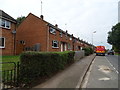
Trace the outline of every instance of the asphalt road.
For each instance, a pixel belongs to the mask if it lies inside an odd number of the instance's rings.
[[[106,57],[116,70],[118,71],[118,59],[119,59],[117,55],[106,55]]]
[[[117,56],[111,55],[112,56],[105,55],[107,56],[96,56],[96,57],[93,62],[93,63],[90,68],[85,78],[83,83],[82,88],[118,88],[118,60]]]

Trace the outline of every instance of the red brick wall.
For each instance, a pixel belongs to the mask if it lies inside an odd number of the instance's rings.
[[[70,36],[68,35],[66,40],[66,35],[65,31],[63,34],[62,32],[62,37],[60,36],[60,32],[62,31],[56,30],[56,34],[51,34],[49,31],[49,27],[50,27],[46,21],[42,20],[34,15],[30,13],[27,17],[21,24],[18,28],[17,30],[16,41],[16,54],[21,54],[19,53],[23,52],[23,48],[26,47],[31,47],[37,43],[40,43],[41,47],[41,50],[39,51],[46,51],[44,52],[48,51],[50,52],[61,51],[61,42],[67,43],[66,44],[67,47],[66,48],[67,51],[75,50],[73,51],[78,51],[79,49],[75,47],[78,46],[76,47],[80,46],[82,47],[82,46],[79,42],[75,42],[74,45],[74,50],[73,47],[73,40],[76,38],[72,38],[72,40],[70,40]],[[59,48],[53,48],[52,46],[52,42],[53,40],[57,40],[59,43]],[[20,40],[26,41],[25,42],[25,44],[20,44]],[[68,49],[68,42],[71,46],[71,49]],[[54,25],[53,27],[55,28]]]
[[[49,34],[49,51],[53,51],[51,52],[56,51],[61,51],[61,42],[62,42],[66,43],[67,48],[67,52],[68,51],[72,50],[72,40],[70,40],[70,36],[67,36],[67,40],[66,37],[65,35],[67,34],[63,33],[62,34],[62,38],[60,35],[60,31],[56,30],[56,34],[55,35],[50,33]],[[59,48],[53,48],[52,45],[52,40],[56,40],[59,41]],[[71,49],[68,49],[68,42],[71,46]]]
[[[11,29],[1,28],[1,32],[0,37],[5,37],[5,48],[0,48],[0,51],[3,51],[1,52],[0,53],[0,55],[14,55],[14,35],[12,34],[12,30],[15,30],[15,24],[13,23],[11,23]]]
[[[24,47],[31,47],[37,43],[40,43],[41,47],[40,45],[40,51],[47,51],[47,31],[48,27],[46,22],[37,17],[30,13],[27,17],[21,24],[18,28],[17,30],[16,41],[16,54],[20,54],[23,50],[21,50],[21,49],[20,45],[21,46],[19,42],[21,41],[19,40],[24,40],[25,42]]]

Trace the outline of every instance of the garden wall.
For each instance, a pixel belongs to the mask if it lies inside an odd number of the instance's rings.
[[[74,59],[75,61],[79,60],[85,56],[85,51],[83,50],[79,51],[75,51]]]

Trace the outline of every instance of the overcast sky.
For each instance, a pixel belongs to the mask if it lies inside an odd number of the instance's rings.
[[[73,34],[74,36],[84,40],[90,43],[92,43],[92,35],[93,33],[93,44],[96,45],[105,45],[107,49],[108,48],[112,48],[111,47],[107,42],[108,31],[110,31],[112,27],[113,26],[118,23],[118,1],[120,0],[42,0],[42,13],[44,16],[44,20],[45,20],[54,25],[57,24],[59,28],[65,31],[67,29],[69,34]],[[20,16],[27,16],[30,12],[34,14],[39,17],[41,14],[41,0],[0,0],[0,9],[1,9],[10,15],[15,19]],[[94,33],[92,32],[96,31],[96,33]]]

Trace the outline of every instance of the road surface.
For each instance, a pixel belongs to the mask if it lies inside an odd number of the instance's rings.
[[[118,59],[119,59],[117,55],[106,55],[106,57],[116,70],[118,71]]]
[[[84,79],[82,86],[82,88],[118,88],[118,73],[119,75],[118,68],[118,56],[112,55],[107,55],[105,56],[96,56],[96,57],[93,62],[93,63],[90,68]]]

